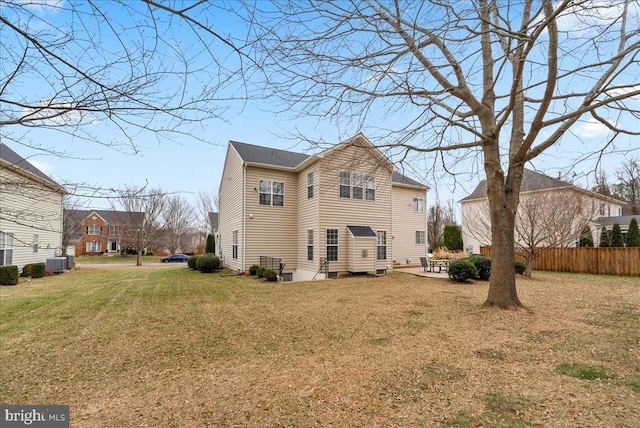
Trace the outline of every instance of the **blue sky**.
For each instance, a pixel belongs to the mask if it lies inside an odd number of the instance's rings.
[[[173,141],[159,139],[151,132],[142,132],[136,135],[135,143],[138,153],[133,153],[126,143],[117,149],[72,138],[69,134],[43,129],[31,129],[25,136],[23,145],[8,143],[13,149],[60,183],[83,183],[103,188],[116,188],[130,184],[148,186],[182,194],[194,204],[199,191],[212,193],[218,190],[228,141],[232,140],[306,153],[310,149],[307,143],[287,137],[295,133],[301,133],[309,139],[323,140],[336,143],[359,132],[369,135],[375,133],[375,122],[369,121],[370,127],[352,128],[347,125],[339,128],[328,119],[298,119],[284,112],[277,112],[283,108],[274,99],[220,102],[226,110],[221,118],[212,118],[189,128],[188,135],[175,135]],[[589,158],[569,169],[585,153],[584,144],[606,141],[609,135],[600,124],[592,120],[585,120],[564,136],[561,144],[534,160],[532,167],[553,176],[563,174],[565,178],[571,178],[575,172],[576,184],[587,187],[593,184],[593,171],[597,161],[605,171],[613,171],[625,155],[611,148],[612,153],[601,159]],[[446,174],[432,154],[414,158],[404,173],[430,186],[429,205],[436,199],[446,202],[450,199],[459,200],[472,190],[482,178],[482,164],[476,159],[460,160],[457,170],[470,172],[454,179]],[[64,26],[64,1],[52,1],[53,7],[33,11],[46,22]],[[196,58],[198,46],[193,33],[172,27],[171,36]],[[121,141],[121,136],[113,130],[97,123],[89,125],[106,141]],[[216,28],[222,31],[232,31],[234,22],[222,19],[216,22]],[[87,203],[93,208],[107,208],[108,201],[97,197]],[[53,155],[28,146],[37,146],[66,152],[68,156]],[[404,120],[401,116],[387,115],[378,112],[378,116],[389,122]],[[633,146],[629,138],[623,138],[616,144],[624,149]],[[238,85],[228,88],[227,96],[243,89]],[[24,90],[36,90],[37,86],[30,82]],[[226,60],[234,62],[234,55],[228,55]],[[104,40],[107,47],[111,40]]]

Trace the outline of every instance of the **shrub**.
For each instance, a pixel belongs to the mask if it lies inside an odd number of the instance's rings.
[[[463,251],[463,242],[460,228],[454,225],[450,225],[445,227],[443,233],[443,243],[445,247],[452,251]]]
[[[515,273],[519,275],[523,275],[526,270],[526,266],[527,267],[525,263],[521,261],[515,261]]]
[[[155,255],[153,251],[147,251],[146,253],[145,251],[145,256],[153,256]]]
[[[213,235],[212,234],[208,234],[206,241],[205,248],[205,253],[210,253],[214,254],[215,252],[215,239]]]
[[[260,266],[255,264],[251,266],[250,265],[249,271],[250,275],[257,275],[257,270],[258,270]]]
[[[591,230],[591,228],[587,225],[586,225],[583,230],[579,241],[579,247],[594,247],[593,236]]]
[[[626,247],[640,247],[640,233],[637,221],[635,217],[630,220],[628,231],[627,234],[627,238]]]
[[[611,242],[609,234],[606,229],[605,226],[602,226],[602,230],[601,231],[599,247],[611,247]]]
[[[260,278],[262,278],[264,275],[264,270],[266,270],[262,267],[258,267],[256,270],[256,275]]]
[[[204,255],[197,258],[196,264],[196,268],[203,273],[210,273],[214,271],[219,268],[220,263],[220,259],[213,254],[208,253]]]
[[[461,259],[466,257],[467,255],[466,254],[462,252],[458,252],[450,251],[445,247],[440,247],[433,252],[433,258],[438,259]]]
[[[272,282],[277,280],[277,275],[275,271],[268,269],[264,269],[263,273],[263,277],[268,281]]]
[[[199,257],[200,256],[192,256],[187,259],[187,264],[189,268],[193,270],[197,270],[197,261]]]
[[[478,272],[477,278],[483,280],[487,280],[490,278],[491,270],[491,261],[488,257],[482,256],[473,256],[466,259],[474,264]]]
[[[614,223],[611,234],[611,247],[624,247],[624,242],[621,230],[619,223]]]
[[[44,262],[40,263],[26,264],[23,268],[21,276],[25,277],[40,278],[44,277],[46,274],[46,266]]]
[[[457,260],[450,263],[448,272],[449,278],[450,278],[457,282],[464,282],[470,279],[478,277],[478,271],[473,263],[466,259],[461,260]]]
[[[17,266],[0,266],[0,285],[15,285],[18,283],[19,275],[19,271]]]

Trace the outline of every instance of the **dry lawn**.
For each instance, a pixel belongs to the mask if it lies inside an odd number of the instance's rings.
[[[461,284],[398,273],[381,278],[350,278],[310,283],[266,284],[251,278],[200,274],[176,265],[175,269],[134,268],[84,269],[0,289],[0,403],[70,404],[72,427],[308,427],[317,426],[356,427],[477,427],[481,426],[640,427],[640,279],[535,272],[533,279],[519,279],[519,296],[531,310],[514,312],[479,309],[487,293],[487,283]]]

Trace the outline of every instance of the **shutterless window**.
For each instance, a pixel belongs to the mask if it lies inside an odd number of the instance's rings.
[[[366,200],[369,200],[374,201],[375,199],[375,177],[368,176],[365,180],[366,190]]]
[[[313,172],[309,172],[307,176],[307,195],[308,199],[309,199],[313,198],[314,194],[314,185],[313,187],[314,181],[314,176]]]
[[[279,206],[283,206],[284,198],[284,183],[280,182],[265,180],[259,180],[259,204],[262,205]]]
[[[119,231],[119,227],[117,226],[109,226],[109,235],[118,235]]]
[[[13,261],[13,240],[14,234],[12,233],[0,232],[0,266],[8,266],[12,265]]]
[[[101,242],[93,241],[86,243],[86,252],[100,252],[101,250]]]
[[[33,237],[33,244],[32,242],[33,248],[33,252],[36,253],[38,252],[39,244],[39,234],[34,234]]]
[[[238,259],[238,232],[237,230],[232,232],[232,258],[234,259]]]
[[[327,229],[326,233],[327,243],[326,252],[327,250],[327,261],[338,261],[338,229]]]
[[[386,231],[377,231],[377,259],[380,260],[386,260],[387,258],[387,251],[386,253],[387,247],[387,238]]]
[[[340,192],[339,196],[342,198],[350,198],[351,196],[351,176],[349,172],[340,172],[340,178],[339,182],[340,186]]]
[[[311,230],[307,230],[307,259],[308,261],[312,261],[313,259],[314,245],[314,234],[312,228]]]
[[[413,211],[416,212],[423,212],[424,208],[424,200],[421,198],[414,198],[413,201]]]
[[[352,176],[352,191],[353,199],[358,199],[362,200],[363,198],[363,190],[364,180],[362,174],[358,173],[353,173]]]
[[[101,235],[101,226],[94,225],[90,225],[88,226],[87,227],[87,234],[90,235]]]
[[[415,232],[416,236],[416,244],[424,245],[425,243],[425,231],[417,231]]]

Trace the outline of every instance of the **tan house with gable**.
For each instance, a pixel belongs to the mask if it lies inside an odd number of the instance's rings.
[[[426,194],[428,187],[396,172],[392,163],[360,133],[348,140],[318,154],[308,155],[236,142],[229,142],[219,193],[219,252],[225,265],[239,271],[247,271],[251,265],[258,264],[267,257],[277,259],[282,266],[283,279],[296,281],[318,279],[349,273],[383,274],[392,270],[394,265],[416,261],[427,254],[426,229]]]

